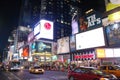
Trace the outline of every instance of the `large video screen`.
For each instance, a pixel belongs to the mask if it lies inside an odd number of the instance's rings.
[[[76,50],[75,45],[75,35],[71,35],[70,38],[70,51],[72,52]]]
[[[115,23],[117,24],[113,24],[106,27],[106,30],[107,38],[109,46],[119,46],[120,44],[120,23]]]
[[[37,43],[36,41],[36,52],[42,53],[43,52],[50,52],[51,54],[52,48],[52,44],[50,43],[38,41]]]
[[[23,56],[24,57],[28,57],[29,55],[29,46],[25,46],[23,49],[22,57]]]
[[[119,55],[120,51],[120,48],[99,48],[97,49],[96,50],[97,58],[113,58],[120,57],[120,53]]]
[[[88,48],[92,48],[96,47],[105,46],[105,40],[104,36],[103,27],[102,27],[88,31],[82,33],[76,34],[76,50],[87,49]]]
[[[79,32],[78,23],[78,15],[76,14],[75,13],[72,17],[71,25],[72,27],[72,34],[75,34]]]
[[[120,57],[120,48],[115,48],[113,49],[114,51],[114,57]]]
[[[66,53],[70,52],[69,51],[69,37],[64,37],[60,39],[58,39],[57,43],[58,45],[57,50],[57,54]]]
[[[38,35],[40,32],[40,24],[37,24],[34,28],[34,36]]]
[[[44,20],[40,20],[40,35],[39,33],[36,37],[36,39],[44,38],[45,39],[53,39],[53,22],[51,21]]]

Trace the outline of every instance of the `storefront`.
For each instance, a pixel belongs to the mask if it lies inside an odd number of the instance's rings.
[[[70,56],[69,51],[70,53],[69,44],[69,37],[64,37],[62,38],[57,40],[57,45],[58,43],[57,47],[58,45],[57,49],[57,53],[58,61],[60,61],[68,64],[70,61]]]
[[[120,65],[120,53],[119,55],[120,51],[120,48],[100,48],[96,49],[96,51],[97,57],[100,62],[101,65],[112,65],[110,64],[116,65]]]
[[[86,50],[82,50],[75,52],[70,53],[71,55],[71,64],[76,64],[78,66],[89,66],[96,67],[99,63],[99,62],[96,57],[96,53],[94,49],[88,49]]]
[[[52,61],[52,55],[53,57],[52,50],[52,43],[48,42],[43,41],[45,42],[41,41],[35,41],[31,46],[32,50],[31,48],[32,52],[31,50],[32,54],[31,55],[34,63],[35,61],[36,63],[37,64],[50,62]]]
[[[70,56],[71,62],[72,64],[76,64],[78,66],[89,66],[98,67],[96,66],[100,64],[100,63],[96,56],[96,51],[94,50],[98,47],[105,47],[106,45],[106,43],[104,31],[104,27],[102,25],[102,16],[99,12],[95,11],[92,9],[88,11],[85,16],[82,16],[80,17],[78,23],[79,21],[79,33],[73,34],[75,35],[70,36]],[[87,23],[88,24],[84,26],[86,26],[83,30],[84,25],[82,25],[82,23],[83,23]],[[81,22],[82,20],[82,22],[81,24]],[[83,18],[85,19],[82,19]]]

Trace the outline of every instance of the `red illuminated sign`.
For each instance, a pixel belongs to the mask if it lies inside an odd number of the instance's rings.
[[[74,58],[76,59],[80,59],[93,58],[94,56],[94,54],[85,54],[81,55],[75,55]]]
[[[51,26],[51,24],[47,22],[47,23],[44,24],[45,28],[48,30],[50,30]]]
[[[23,51],[22,56],[24,57],[28,57],[29,55],[29,47],[28,46],[24,48]]]

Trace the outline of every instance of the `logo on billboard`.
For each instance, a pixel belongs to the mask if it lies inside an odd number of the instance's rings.
[[[51,24],[47,22],[44,24],[45,29],[50,30],[51,28]]]
[[[96,15],[97,14],[94,14],[92,15],[88,17],[87,16],[88,23],[88,27],[94,26],[100,24],[101,22],[101,18],[97,18]]]

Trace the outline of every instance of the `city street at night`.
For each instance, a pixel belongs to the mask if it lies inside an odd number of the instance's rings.
[[[58,71],[45,71],[45,73],[43,74],[35,74],[29,73],[28,69],[19,71],[14,71],[8,72],[10,71],[4,71],[0,72],[1,78],[0,76],[0,80],[67,80],[67,73],[66,72]]]
[[[120,80],[120,0],[91,0],[93,1],[87,0],[0,0],[0,80]]]

